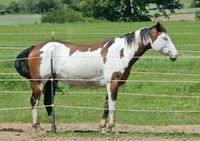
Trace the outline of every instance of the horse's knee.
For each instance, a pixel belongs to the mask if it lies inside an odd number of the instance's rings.
[[[33,82],[32,85],[32,93],[33,91],[31,98],[30,97],[30,102],[32,106],[33,107],[37,105],[40,97],[41,95],[40,84],[41,86],[40,82]]]
[[[30,98],[30,102],[32,107],[34,107],[36,103],[36,97],[35,99],[34,94],[32,94],[32,96]]]

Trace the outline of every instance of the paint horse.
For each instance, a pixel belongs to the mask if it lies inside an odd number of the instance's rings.
[[[37,128],[39,126],[38,113],[38,106],[40,97],[42,92],[44,93],[44,105],[51,105],[51,98],[50,94],[51,84],[50,80],[51,74],[51,69],[50,56],[53,55],[53,67],[54,81],[55,86],[58,80],[68,85],[83,86],[106,86],[107,90],[107,96],[106,96],[104,109],[100,125],[100,129],[105,130],[112,131],[112,129],[115,125],[115,112],[118,88],[126,82],[122,80],[127,80],[133,65],[147,50],[152,49],[164,55],[169,59],[173,61],[177,60],[177,51],[169,36],[166,32],[166,30],[159,22],[155,25],[148,28],[142,28],[131,33],[126,34],[118,38],[106,40],[89,45],[80,45],[72,43],[54,40],[49,41],[30,47],[19,54],[15,63],[16,70],[24,77],[30,79],[32,86],[32,95],[30,99],[32,107],[32,111],[33,127]],[[51,117],[52,107],[46,107],[47,112],[49,117]]]

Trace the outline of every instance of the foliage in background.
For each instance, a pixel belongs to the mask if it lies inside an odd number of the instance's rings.
[[[200,20],[200,11],[196,11],[195,15],[195,19],[198,20]]]
[[[60,3],[60,0],[22,0],[24,1],[20,1],[24,4],[24,7],[26,12],[35,13],[45,13],[59,7]]]
[[[45,13],[52,10],[57,8],[62,4],[61,1],[62,0],[24,0],[20,1],[12,1],[7,5],[1,5],[0,8],[0,14],[13,13],[30,13],[35,14],[35,13],[39,14],[41,13]]]
[[[157,0],[117,0],[113,1],[107,0],[81,0],[80,7],[81,11],[82,11],[84,16],[91,16],[95,18],[101,19],[104,18],[111,21],[145,21],[150,20],[150,16],[149,11],[147,8],[149,5],[153,5],[153,4],[157,7],[155,7],[161,15],[167,15],[166,9],[167,11],[168,9],[171,13],[175,13],[174,9],[180,9],[182,6],[179,1],[180,0],[161,0],[163,1]]]
[[[52,23],[60,23],[71,22],[69,23],[74,22],[84,22],[85,20],[85,19],[80,12],[75,11],[71,8],[66,5],[63,6],[58,9],[48,12],[42,16],[41,21],[45,23],[45,22]]]
[[[40,13],[38,14],[56,11],[61,8],[66,4],[71,8],[76,11],[82,13],[84,17],[91,17],[96,19],[112,21],[150,21],[151,17],[149,13],[150,9],[147,8],[153,5],[154,5],[154,9],[158,9],[157,10],[155,15],[163,15],[167,16],[167,12],[165,11],[170,11],[171,13],[175,13],[175,9],[180,9],[182,6],[178,0],[124,0],[20,0],[22,1],[12,2],[3,8],[0,7],[0,11],[3,9],[4,12],[0,12],[1,13],[3,14],[8,13],[17,13],[21,12],[30,13]],[[61,15],[60,16],[61,18],[65,18]]]
[[[191,4],[191,7],[195,8],[196,7],[200,7],[200,0],[193,0]]]

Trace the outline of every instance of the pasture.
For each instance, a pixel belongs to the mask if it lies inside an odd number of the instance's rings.
[[[153,51],[149,51],[133,66],[131,74],[129,78],[132,82],[128,82],[121,87],[117,102],[116,123],[134,125],[196,125],[200,125],[200,61],[200,22],[163,22],[164,27],[166,27],[168,33],[179,51],[179,57],[177,61],[173,62],[169,61],[161,55]],[[16,74],[11,74],[16,72],[14,68],[14,59],[20,51],[42,41],[51,40],[51,32],[55,31],[55,39],[84,44],[88,44],[93,42],[124,35],[130,31],[134,31],[142,27],[151,26],[155,24],[154,22],[128,23],[113,23],[103,22],[101,23],[84,23],[62,24],[45,24],[23,25],[1,25],[0,28],[0,123],[29,123],[31,127],[31,111],[30,104],[31,88],[28,81],[18,81],[24,78]],[[105,92],[105,88],[94,88],[88,89],[70,87],[59,84],[63,92],[58,92],[55,98],[56,120],[59,123],[75,123],[79,124],[83,123],[96,124],[97,127],[101,117],[102,111],[94,108],[102,108],[104,104]],[[47,115],[44,108],[39,108],[41,123],[47,123]],[[40,100],[40,105],[43,105],[43,96]],[[14,78],[15,81],[9,80]],[[11,109],[13,108],[20,108],[18,109]]]

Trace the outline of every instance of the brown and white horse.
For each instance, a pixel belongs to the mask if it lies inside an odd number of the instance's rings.
[[[175,47],[163,26],[158,23],[155,26],[147,28],[142,28],[134,32],[130,33],[118,38],[98,42],[91,45],[80,45],[72,43],[54,40],[49,41],[30,47],[19,54],[15,63],[16,70],[23,76],[31,80],[32,88],[33,92],[30,101],[31,101],[32,109],[33,127],[37,127],[39,125],[38,114],[38,106],[41,93],[44,92],[44,105],[51,105],[50,86],[50,81],[48,80],[51,76],[51,70],[50,57],[53,53],[53,71],[55,79],[59,80],[64,83],[69,85],[84,86],[106,86],[107,90],[107,96],[105,100],[105,109],[100,124],[101,129],[105,131],[107,123],[108,130],[112,130],[115,125],[114,121],[117,96],[119,86],[120,86],[126,82],[121,80],[127,80],[133,65],[148,49],[152,49],[165,55],[169,59],[173,61],[177,59],[177,51]],[[52,110],[52,107],[45,107],[50,118]]]

